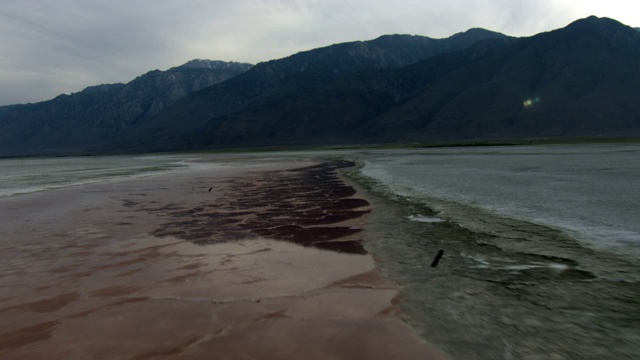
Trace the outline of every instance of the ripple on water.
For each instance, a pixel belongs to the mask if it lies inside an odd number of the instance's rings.
[[[534,358],[543,354],[554,354],[559,358],[582,358],[586,359],[627,358],[639,352],[640,322],[637,313],[640,290],[638,263],[616,254],[604,252],[586,246],[556,229],[451,206],[443,213],[441,208],[433,209],[407,198],[385,197],[385,192],[372,193],[370,199],[374,210],[369,216],[365,235],[367,250],[374,255],[382,272],[403,286],[400,304],[408,322],[426,339],[457,359],[487,359],[504,358],[506,353],[515,358]],[[444,249],[444,256],[436,269],[429,266],[438,249]],[[436,218],[446,221],[429,221]]]

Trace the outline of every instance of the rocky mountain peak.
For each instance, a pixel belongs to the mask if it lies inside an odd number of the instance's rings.
[[[176,68],[193,68],[216,69],[226,69],[244,71],[248,70],[253,66],[252,64],[236,62],[227,62],[218,60],[198,59],[193,59],[182,65]]]
[[[603,17],[589,16],[589,17],[577,20],[562,29],[546,33],[539,34],[533,37],[561,47],[570,48],[601,48],[610,51],[616,51],[635,56],[640,56],[640,34],[636,30],[613,19]]]

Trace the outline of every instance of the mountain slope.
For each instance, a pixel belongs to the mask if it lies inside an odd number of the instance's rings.
[[[554,137],[561,138],[611,136],[640,136],[640,104],[638,100],[640,85],[640,33],[612,19],[589,17],[575,22],[564,28],[527,38],[513,39],[488,39],[460,51],[447,53],[398,69],[362,71],[339,79],[298,97],[211,119],[205,130],[187,135],[192,142],[202,147],[413,142]]]
[[[573,23],[562,29],[522,39],[498,54],[462,67],[428,84],[410,101],[385,113],[373,121],[369,129],[379,140],[382,133],[389,139],[393,139],[399,122],[417,124],[410,134],[404,134],[406,140],[423,141],[461,139],[484,139],[538,137],[576,137],[640,135],[640,111],[638,92],[640,84],[640,33],[611,19],[591,17]]]
[[[507,38],[502,34],[480,29],[473,29],[446,39],[433,39],[419,36],[399,35],[386,35],[371,41],[344,43],[299,53],[283,59],[260,63],[244,74],[191,95],[178,102],[149,122],[136,129],[113,147],[139,151],[150,150],[170,150],[190,148],[209,147],[213,140],[222,136],[208,124],[211,119],[227,117],[239,113],[252,113],[275,105],[294,101],[327,85],[360,71],[383,69],[396,69],[439,54],[462,49],[481,39],[492,38]],[[236,131],[238,136],[245,138],[241,125]],[[233,140],[226,139],[225,143],[232,144]],[[239,141],[240,146],[249,143]]]
[[[477,28],[440,40],[416,36],[390,35],[369,41],[338,44],[303,52],[281,59],[259,64],[245,72],[213,85],[199,77],[200,71],[220,69],[214,62],[194,61],[166,72],[151,72],[127,84],[103,85],[38,104],[0,107],[0,154],[41,154],[54,153],[159,151],[235,147],[452,141],[493,139],[640,136],[640,32],[611,19],[591,17],[576,21],[564,28],[525,38],[512,38]]]
[[[461,51],[442,54],[400,69],[387,69],[362,71],[340,79],[297,98],[247,111],[218,118],[211,120],[203,134],[209,134],[198,143],[205,145],[207,141],[218,146],[232,146],[239,143],[256,146],[274,145],[337,144],[360,142],[369,142],[373,137],[368,135],[370,120],[411,99],[422,85],[465,64],[474,62],[479,58],[487,56],[511,44],[514,40],[509,38],[483,40]],[[404,129],[396,122],[393,130],[398,139],[401,133],[412,129]],[[197,143],[198,134],[194,134],[190,137]]]
[[[0,155],[62,154],[81,153],[103,146],[137,123],[145,122],[179,99],[189,94],[233,77],[251,68],[249,64],[232,63],[204,60],[193,60],[181,66],[164,71],[155,70],[141,76],[126,84],[112,84],[89,87],[80,92],[69,95],[61,95],[51,100],[34,104],[4,106],[0,108]]]

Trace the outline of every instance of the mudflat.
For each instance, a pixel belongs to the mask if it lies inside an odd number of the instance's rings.
[[[60,189],[0,199],[0,359],[441,359],[445,356],[424,342],[401,320],[394,302],[400,289],[378,273],[362,242],[362,228],[371,207],[337,176],[337,168],[349,165],[341,162],[291,161],[237,165],[229,164],[213,168]]]

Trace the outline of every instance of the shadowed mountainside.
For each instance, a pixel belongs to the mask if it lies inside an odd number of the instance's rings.
[[[500,34],[480,29],[473,29],[446,39],[434,39],[418,36],[390,35],[369,41],[338,44],[299,53],[286,58],[259,64],[240,76],[236,76],[249,68],[242,63],[229,66],[224,63],[193,61],[165,72],[149,72],[128,84],[100,85],[72,95],[63,95],[50,101],[34,104],[0,107],[0,155],[68,154],[131,151],[170,150],[193,148],[197,139],[189,138],[190,134],[207,137],[202,132],[211,117],[256,109],[273,104],[283,103],[355,72],[367,69],[398,68],[441,53],[462,49],[481,39],[505,36]]]
[[[462,139],[553,138],[636,136],[640,135],[640,103],[637,98],[640,85],[640,33],[611,19],[591,17],[573,23],[562,29],[519,40],[498,52],[458,68],[431,81],[426,82],[409,101],[386,112],[369,123],[367,134],[378,140],[398,140],[399,136],[412,141],[424,141]]]
[[[189,94],[233,77],[250,69],[253,65],[238,63],[196,59],[165,71],[154,70],[140,76],[126,84],[112,84],[93,86],[71,95],[61,95],[51,100],[33,104],[13,105],[0,107],[0,155],[37,155],[85,153],[93,149],[101,147],[120,136],[129,129],[152,118],[173,103]]]
[[[288,131],[270,125],[273,121],[285,123],[284,128],[292,127],[299,128],[303,118],[326,106],[319,100],[298,112],[289,105],[356,73],[385,69],[397,69],[437,55],[463,49],[481,40],[488,39],[507,39],[505,35],[481,29],[472,29],[445,39],[433,39],[419,36],[399,35],[387,35],[370,41],[343,43],[303,52],[281,59],[259,64],[242,75],[185,97],[150,122],[136,128],[114,145],[113,149],[126,149],[132,151],[194,149],[223,146],[255,146],[279,144],[288,145],[299,143],[308,144],[313,134],[313,126],[323,126],[321,122],[301,130],[300,139],[288,137]],[[279,107],[286,113],[284,117],[272,118],[270,109]],[[333,114],[340,118],[350,109],[344,108]],[[247,117],[248,121],[241,120],[237,115]],[[283,141],[277,139],[287,136]]]
[[[0,155],[138,152],[207,149],[238,147],[373,144],[417,142],[421,143],[546,138],[568,139],[586,137],[640,136],[640,104],[637,100],[640,86],[640,32],[611,19],[592,17],[572,22],[564,28],[525,38],[514,38],[482,29],[474,29],[443,39],[404,35],[388,35],[369,41],[338,44],[303,52],[281,59],[230,71],[233,66],[195,61],[165,72],[151,72],[127,84],[102,85],[43,103],[0,107]],[[212,74],[203,75],[205,70],[228,71],[212,80]]]
[[[564,28],[520,39],[498,36],[488,36],[460,50],[435,54],[421,61],[403,66],[399,63],[383,68],[368,67],[343,76],[327,74],[330,67],[324,67],[322,76],[311,70],[298,72],[295,76],[272,77],[265,87],[255,86],[253,95],[228,99],[229,94],[246,94],[236,88],[248,89],[255,73],[248,73],[185,98],[158,118],[164,127],[148,127],[120,145],[132,149],[186,149],[265,146],[284,146],[501,140],[508,139],[640,136],[640,104],[637,100],[640,83],[640,33],[614,20],[604,18],[590,17],[576,21]],[[276,61],[255,68],[256,73],[281,74],[270,69],[286,64]],[[191,127],[176,127],[171,124],[181,116]]]

